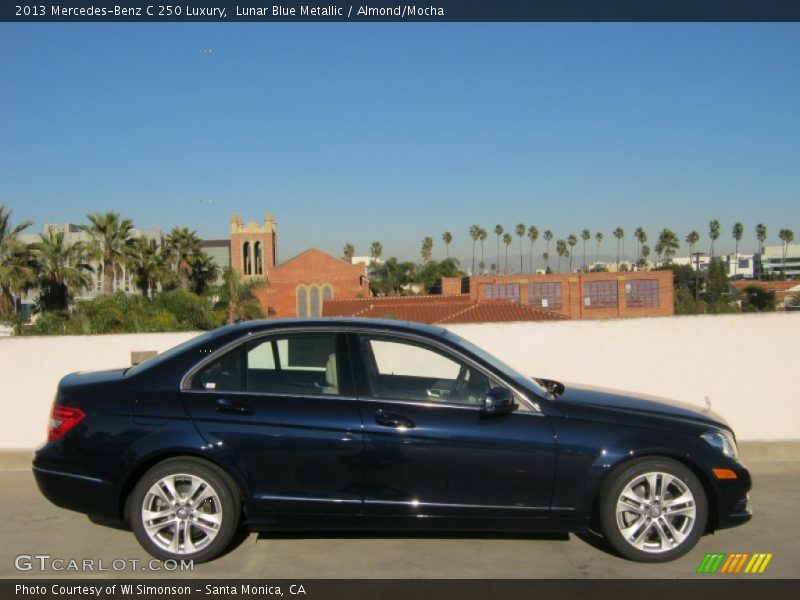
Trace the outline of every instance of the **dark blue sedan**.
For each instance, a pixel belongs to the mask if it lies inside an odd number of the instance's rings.
[[[144,548],[158,558],[210,560],[225,550],[241,525],[253,530],[505,530],[539,532],[599,531],[624,558],[651,562],[669,560],[690,551],[703,533],[749,521],[751,476],[738,459],[734,433],[720,416],[692,406],[524,376],[474,345],[443,329],[402,322],[353,319],[305,319],[244,322],[208,332],[140,365],[127,369],[67,375],[60,383],[52,411],[48,442],[38,450],[32,467],[41,492],[55,504],[101,519],[127,522]]]

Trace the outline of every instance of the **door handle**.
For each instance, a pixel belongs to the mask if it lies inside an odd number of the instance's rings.
[[[376,412],[374,416],[375,422],[379,425],[400,429],[410,429],[415,427],[414,421],[404,416],[389,412],[381,409]]]
[[[250,407],[242,403],[229,400],[227,399],[221,398],[216,401],[217,412],[228,414],[249,415],[253,413],[253,409]]]

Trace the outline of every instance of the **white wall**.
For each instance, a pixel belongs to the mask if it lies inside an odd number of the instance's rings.
[[[800,354],[797,347],[800,336],[800,313],[778,313],[765,315],[741,315],[589,321],[560,321],[533,323],[455,325],[448,328],[487,349],[526,374],[661,395],[703,406],[705,395],[711,398],[713,407],[732,423],[740,440],[800,439]],[[195,335],[191,333],[0,338],[0,449],[30,449],[44,441],[50,404],[60,377],[77,370],[97,370],[129,365],[131,350],[155,350],[161,352]]]

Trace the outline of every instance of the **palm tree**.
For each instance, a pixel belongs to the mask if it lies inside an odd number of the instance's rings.
[[[444,242],[446,249],[446,257],[448,258],[450,257],[449,252],[449,246],[453,239],[452,235],[449,231],[445,231],[442,235],[442,241]]]
[[[24,221],[13,227],[10,226],[10,219],[12,212],[4,205],[0,205],[0,318],[9,317],[15,313],[16,305],[15,298],[23,294],[34,285],[36,277],[28,247],[18,239],[19,234],[33,223],[29,221]]]
[[[710,249],[710,260],[709,264],[713,262],[714,256],[714,252],[715,240],[719,238],[720,232],[720,224],[718,220],[714,219],[709,222],[709,235],[711,240]]]
[[[472,247],[472,262],[471,273],[475,273],[475,248],[476,242],[480,239],[480,235],[481,227],[476,224],[470,227],[469,234],[473,242]]]
[[[572,256],[574,252],[574,247],[578,242],[577,238],[574,234],[570,234],[566,241],[570,248],[569,253],[569,271],[572,272]]]
[[[531,243],[530,247],[529,262],[529,272],[534,273],[533,259],[534,251],[534,245],[539,236],[539,233],[538,229],[535,225],[531,225],[528,230],[527,236]]]
[[[686,237],[686,241],[689,246],[689,250],[690,266],[691,264],[691,260],[693,253],[694,255],[694,250],[695,246],[699,240],[699,233],[693,229]]]
[[[523,266],[522,241],[526,233],[526,226],[522,223],[518,223],[515,228],[515,232],[519,239],[520,266],[520,274],[524,273]]]
[[[424,264],[430,261],[432,255],[433,245],[433,238],[427,235],[423,240],[421,248],[421,254]]]
[[[763,224],[756,224],[755,231],[756,235],[759,245],[759,260],[763,254],[763,246],[767,236],[767,227]],[[759,274],[760,278],[763,277],[763,271],[760,270]]]
[[[355,250],[354,245],[350,243],[346,243],[343,248],[343,255],[347,262],[352,262],[352,259],[355,254]]]
[[[120,219],[120,215],[114,212],[88,214],[89,225],[81,225],[81,230],[87,233],[90,239],[87,249],[90,257],[102,264],[103,276],[103,294],[113,294],[114,280],[122,275],[122,268],[127,250],[132,242],[133,222],[129,219]]]
[[[166,238],[165,256],[172,265],[174,272],[178,279],[181,289],[188,290],[195,266],[199,262],[201,251],[201,241],[194,230],[190,230],[186,227],[174,227]]]
[[[744,231],[742,223],[736,222],[732,228],[732,235],[735,240],[735,249],[734,272],[734,277],[738,272],[738,251],[739,243],[743,235],[743,231]]]
[[[480,261],[479,265],[480,273],[483,274],[486,266],[484,261]]]
[[[223,283],[219,289],[218,307],[226,308],[228,312],[228,322],[232,323],[243,320],[262,317],[264,316],[257,298],[255,291],[269,284],[263,277],[244,277],[239,273],[227,267],[223,271]]]
[[[481,262],[485,267],[484,256],[484,244],[488,234],[486,230],[481,227],[478,232],[478,238],[480,242],[481,252]],[[484,267],[480,268],[482,275]]]
[[[600,251],[600,247],[602,242],[604,239],[604,235],[602,232],[598,232],[595,234],[595,238],[597,243],[597,250],[596,261],[599,262]]]
[[[642,227],[637,227],[634,233],[635,238],[637,241],[637,264],[641,256],[641,251],[642,247],[647,241],[647,235],[645,231]]]
[[[782,272],[781,279],[785,280],[785,268],[787,252],[789,244],[793,243],[794,239],[794,234],[792,230],[788,229],[780,229],[778,238],[783,242],[782,255]]]
[[[550,243],[554,236],[551,230],[548,229],[544,231],[543,237],[547,243],[546,252],[547,250],[548,256],[550,253]]]
[[[155,239],[148,239],[144,237],[139,237],[134,240],[126,254],[126,266],[133,277],[133,282],[145,298],[153,299],[159,282],[165,280],[165,270],[160,249]]]
[[[542,256],[543,259],[545,263],[546,268],[545,271],[546,272],[550,271],[549,262],[550,254],[546,251],[545,251]]]
[[[92,277],[88,274],[93,270],[87,260],[91,253],[85,244],[79,242],[69,245],[65,243],[63,231],[58,231],[48,228],[40,237],[39,241],[31,244],[38,279],[39,295],[37,302],[39,310],[66,310],[73,295],[91,286]]]
[[[651,251],[650,246],[646,244],[643,244],[641,252],[642,252],[642,256],[643,264],[646,264]]]
[[[217,280],[219,268],[214,259],[203,251],[199,250],[197,254],[194,256],[192,272],[190,276],[190,287],[191,291],[197,294],[202,294]]]
[[[497,260],[498,266],[500,263],[500,244],[502,236],[504,232],[504,228],[501,224],[497,224],[494,229],[494,233],[496,234],[497,246]]]
[[[370,256],[373,260],[374,263],[377,263],[381,256],[383,252],[383,248],[381,242],[376,240],[371,243],[370,250]]]
[[[508,248],[511,243],[513,238],[509,233],[505,233],[502,238],[505,245],[505,262],[504,273],[507,274],[508,272]]]
[[[622,227],[618,227],[612,232],[617,241],[617,250],[616,261],[617,271],[619,271],[620,257],[620,241],[624,241],[624,230]]]
[[[584,229],[581,234],[581,238],[583,242],[583,259],[582,272],[585,273],[586,271],[586,244],[591,238],[591,233],[588,229]]]
[[[656,253],[664,257],[667,262],[669,262],[676,252],[679,246],[677,235],[671,230],[666,228],[661,231],[655,247]]]
[[[560,273],[561,271],[561,258],[567,255],[567,247],[565,239],[559,239],[556,243],[556,251],[558,255],[558,265],[557,272]]]

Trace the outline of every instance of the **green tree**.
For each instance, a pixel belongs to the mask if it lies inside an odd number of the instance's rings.
[[[500,245],[503,233],[504,233],[504,227],[498,223],[494,228],[494,232],[496,236],[497,246],[497,264],[500,265]]]
[[[421,255],[424,263],[429,262],[431,258],[433,249],[433,238],[427,235],[423,240],[421,248]]]
[[[589,229],[583,229],[581,234],[581,238],[583,242],[583,246],[582,271],[584,274],[586,271],[586,244],[591,238],[591,233]]]
[[[528,230],[527,236],[530,241],[529,264],[529,273],[534,273],[535,272],[533,259],[534,255],[534,246],[539,236],[539,232],[537,227],[535,225],[531,225]]]
[[[692,260],[692,256],[694,253],[695,246],[699,240],[699,233],[693,229],[686,237],[686,242],[689,246],[689,251],[690,265]]]
[[[377,263],[377,262],[381,257],[383,253],[383,248],[381,242],[376,240],[371,243],[370,248],[370,256],[373,260],[373,263]]]
[[[641,260],[641,268],[645,268],[647,264],[649,256],[650,256],[651,250],[650,246],[646,244],[643,244],[641,250],[642,257]]]
[[[446,250],[446,257],[450,259],[449,251],[449,247],[453,239],[452,235],[449,231],[445,231],[442,235],[442,241],[444,242]]]
[[[485,265],[484,258],[484,246],[488,235],[486,230],[483,228],[479,228],[478,237],[480,243],[481,253],[480,258],[480,262],[484,265],[479,268],[482,275],[483,274]]]
[[[642,247],[647,241],[647,235],[645,231],[642,227],[637,227],[634,233],[634,236],[637,242],[637,265],[641,257],[641,251]]]
[[[508,250],[509,246],[512,242],[513,238],[508,232],[503,235],[503,242],[505,246],[505,262],[504,273],[507,274],[508,272]]]
[[[619,271],[620,257],[620,242],[624,243],[624,230],[622,227],[618,227],[613,230],[613,235],[617,240],[617,250],[616,261],[617,271]],[[624,248],[623,251],[624,254]]]
[[[548,229],[547,228],[544,232],[543,237],[546,242],[546,251],[549,256],[550,252],[550,243],[554,236],[552,231]]]
[[[66,310],[75,294],[89,287],[92,280],[90,274],[92,270],[87,258],[90,254],[86,246],[80,242],[69,245],[65,243],[65,233],[48,228],[40,237],[39,241],[31,245],[38,277],[39,294],[36,302],[38,311]]]
[[[391,257],[383,263],[373,263],[370,268],[370,286],[374,294],[382,296],[390,296],[404,294],[408,286],[416,281],[417,277],[417,272],[416,265],[411,262],[399,262],[396,257]]]
[[[724,308],[728,303],[726,298],[730,296],[730,287],[727,272],[727,267],[720,258],[710,260],[704,295],[703,296],[711,312],[729,312]]]
[[[475,272],[475,258],[476,244],[481,236],[481,227],[476,224],[470,227],[469,234],[472,241],[472,256],[471,273],[474,274]]]
[[[786,279],[785,270],[786,272],[786,260],[788,248],[788,245],[793,243],[794,239],[794,234],[792,230],[788,229],[780,229],[778,238],[783,242],[782,253],[782,258],[781,279],[784,280]]]
[[[355,250],[354,245],[350,243],[346,243],[343,247],[343,255],[345,259],[348,263],[352,262],[352,258],[353,258],[355,254]],[[223,276],[224,278],[224,273]]]
[[[522,242],[525,236],[526,232],[526,226],[522,223],[518,223],[515,228],[515,232],[519,239],[519,244],[520,274],[524,273],[523,261]]]
[[[202,259],[201,241],[196,232],[185,227],[174,227],[167,236],[163,256],[171,265],[179,283],[181,289],[188,290],[192,282],[195,267]]]
[[[770,312],[775,310],[776,306],[776,296],[774,291],[768,290],[756,285],[751,285],[742,290],[741,297],[741,308],[743,312]]]
[[[709,258],[711,262],[714,258],[715,241],[719,238],[720,232],[720,224],[718,220],[714,219],[709,222],[709,236],[711,241],[710,248],[710,254]]]
[[[10,221],[12,211],[4,205],[0,205],[0,320],[12,318],[16,311],[16,299],[34,286],[36,281],[36,275],[29,248],[19,240],[19,234],[31,225],[31,221],[24,221],[12,227]]]
[[[546,251],[545,251],[542,256],[543,259],[545,263],[545,273],[550,273],[551,271],[549,264],[549,260],[550,256],[548,252]]]
[[[159,283],[167,279],[165,266],[160,249],[155,239],[148,239],[144,237],[137,237],[131,244],[126,253],[125,266],[131,274],[134,283],[145,298],[153,299]]]
[[[596,263],[597,262],[599,262],[600,258],[600,248],[601,244],[604,239],[604,235],[602,232],[598,232],[595,234],[595,238],[597,245]]]
[[[560,273],[561,271],[561,259],[566,256],[568,251],[567,248],[567,242],[563,239],[559,239],[556,243],[556,250],[558,257],[558,265],[557,272]]]
[[[439,262],[431,261],[422,266],[416,274],[417,282],[423,286],[425,293],[441,293],[442,287],[442,278],[447,277],[464,277],[466,274],[459,269],[458,261],[454,258],[447,258]]]
[[[82,225],[81,229],[88,234],[90,240],[87,247],[88,256],[102,264],[103,282],[103,294],[111,294],[114,290],[114,281],[122,276],[122,266],[125,262],[126,255],[132,241],[133,223],[130,219],[121,219],[118,213],[109,211],[104,213],[95,213],[87,215],[89,225]]]
[[[574,248],[578,241],[576,236],[574,234],[570,234],[566,240],[569,247],[569,271],[572,272],[572,256],[574,253]]]
[[[260,277],[246,277],[227,267],[223,269],[223,282],[216,290],[217,299],[216,304],[217,308],[225,311],[229,323],[245,320],[259,319],[265,316],[256,295],[256,291],[268,285],[267,279]]]
[[[671,230],[665,227],[659,235],[655,248],[656,253],[669,263],[679,247],[678,236]]]
[[[738,274],[738,253],[739,243],[742,238],[744,229],[742,223],[736,222],[732,228],[732,235],[735,241],[735,248],[734,271],[734,276]]]

